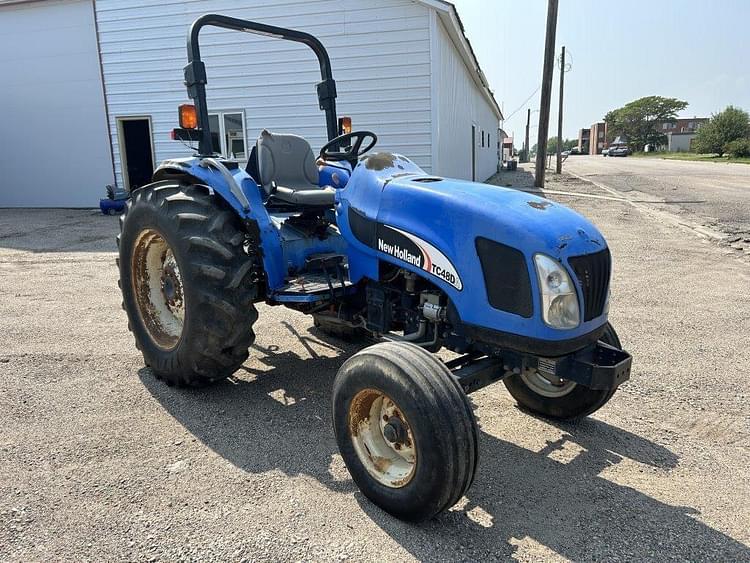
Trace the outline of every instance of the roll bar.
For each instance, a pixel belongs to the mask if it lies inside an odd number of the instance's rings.
[[[328,54],[322,43],[315,37],[307,33],[216,14],[206,14],[195,20],[189,30],[187,42],[188,64],[184,69],[185,84],[189,96],[195,102],[199,132],[199,154],[208,156],[213,154],[205,86],[207,82],[205,66],[200,57],[199,32],[204,26],[211,26],[263,35],[306,44],[316,54],[320,67],[322,81],[317,84],[317,93],[321,110],[325,111],[328,141],[339,135],[335,101],[337,93]]]

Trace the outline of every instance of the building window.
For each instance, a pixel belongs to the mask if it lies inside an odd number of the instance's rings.
[[[240,111],[224,111],[209,114],[209,125],[211,132],[213,151],[223,155],[228,158],[243,161],[247,159],[246,152],[247,143],[244,122],[244,112]]]
[[[598,134],[598,138],[600,139],[604,138],[604,133],[603,131],[599,131]]]

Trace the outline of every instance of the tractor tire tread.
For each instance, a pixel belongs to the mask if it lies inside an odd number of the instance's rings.
[[[336,410],[345,408],[338,403],[337,396],[349,397],[345,388],[351,371],[370,365],[381,364],[391,373],[399,373],[409,391],[411,407],[416,413],[416,419],[409,422],[414,426],[433,429],[429,434],[429,455],[440,455],[440,484],[429,483],[430,489],[419,490],[423,486],[416,482],[411,492],[404,492],[405,497],[396,500],[382,496],[382,490],[367,481],[372,480],[355,460],[346,454],[345,460],[353,476],[368,497],[387,511],[405,520],[420,521],[430,518],[456,504],[471,486],[476,472],[478,456],[478,437],[475,417],[467,397],[447,367],[438,358],[416,345],[402,342],[386,342],[369,347],[352,356],[342,367],[334,383],[334,417],[337,438],[343,456],[352,438],[341,424],[343,413]],[[417,433],[417,444],[421,440]],[[392,398],[398,404],[398,399]]]
[[[129,328],[135,337],[137,347],[144,354],[144,360],[156,377],[170,385],[193,387],[206,385],[226,378],[236,371],[248,357],[248,349],[256,339],[252,326],[259,316],[254,306],[260,288],[254,279],[257,255],[241,246],[246,237],[241,221],[220,198],[210,193],[205,187],[168,181],[139,189],[133,195],[121,220],[121,231],[118,237],[120,256],[120,287],[125,287],[123,305],[129,317]],[[131,294],[129,273],[123,267],[131,262],[124,256],[133,250],[122,247],[124,240],[130,245],[136,234],[128,232],[128,217],[136,217],[138,225],[157,226],[160,233],[168,239],[179,262],[183,258],[181,274],[190,297],[188,306],[194,322],[186,321],[180,341],[173,350],[165,351],[155,347],[141,321]]]

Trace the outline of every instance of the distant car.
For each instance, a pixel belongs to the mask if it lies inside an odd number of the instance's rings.
[[[624,157],[630,154],[629,147],[622,145],[614,146],[609,148],[608,152],[608,156],[614,157],[616,156],[620,156]]]
[[[562,151],[561,154],[561,156],[567,157],[570,156],[571,152],[572,151]]]
[[[601,154],[605,157],[609,155],[609,149],[603,149]]]
[[[582,154],[578,147],[574,147],[570,149],[569,154],[572,155],[578,155]]]

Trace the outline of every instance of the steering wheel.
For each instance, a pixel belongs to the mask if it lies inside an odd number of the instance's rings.
[[[354,165],[360,157],[372,149],[377,142],[377,136],[373,133],[369,131],[356,131],[334,138],[320,149],[320,159],[332,161],[348,161]],[[334,148],[342,147],[340,146],[348,146],[348,150],[332,152]],[[362,146],[367,138],[371,139],[368,145],[363,150]]]

